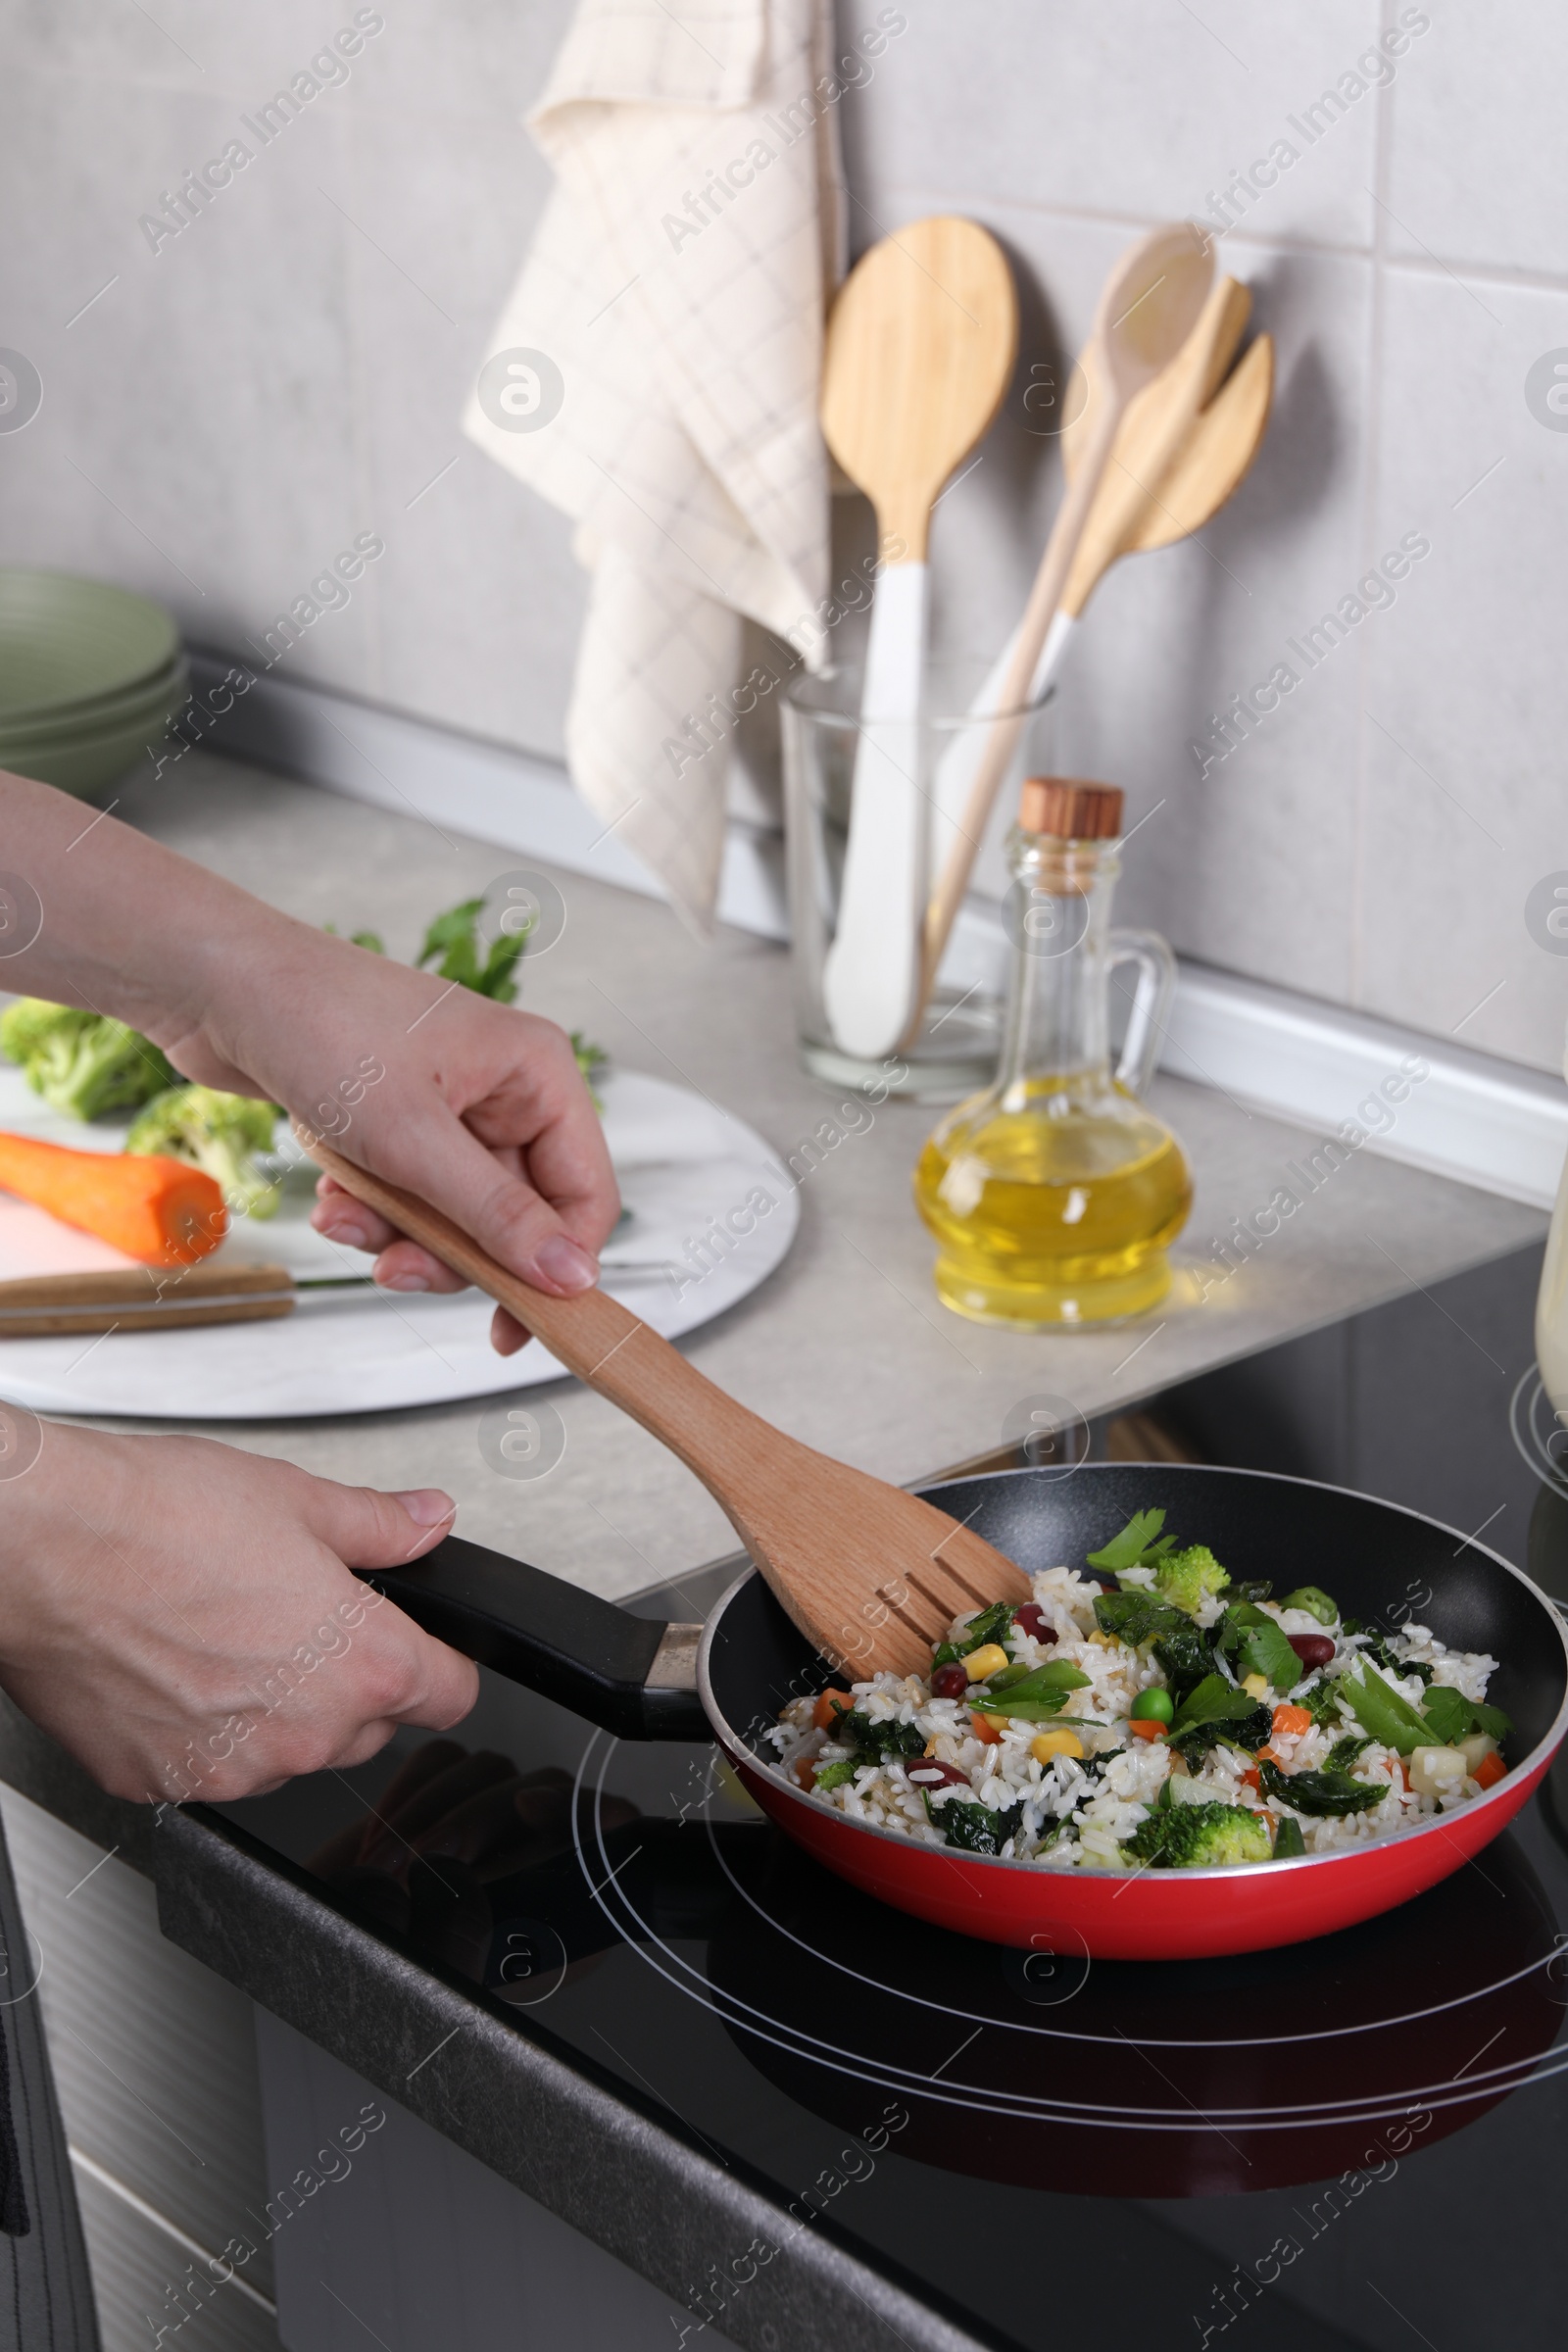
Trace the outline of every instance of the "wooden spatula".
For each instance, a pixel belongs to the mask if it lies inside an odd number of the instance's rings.
[[[321,1142],[302,1138],[319,1165],[343,1187],[508,1308],[561,1362],[669,1447],[712,1494],[792,1620],[835,1669],[862,1678],[877,1671],[921,1672],[952,1620],[1002,1599],[1027,1600],[1031,1587],[1015,1564],[933,1506],[803,1446],[728,1397],[626,1307],[597,1289],[565,1299],[539,1293],[501,1266],[442,1212],[354,1165]]]
[[[873,603],[848,840],[835,937],[823,972],[824,1003],[837,1042],[847,1052],[871,1060],[890,1053],[905,1028],[919,978],[918,935],[927,872],[919,738],[929,517],[945,482],[990,425],[1005,390],[1017,350],[1016,299],[1008,265],[996,240],[978,224],[955,217],[915,221],[879,242],[859,262],[837,296],[826,330],[820,414],[824,436],[836,460],[876,509],[885,556]]]

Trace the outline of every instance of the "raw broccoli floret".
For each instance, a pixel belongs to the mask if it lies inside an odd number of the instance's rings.
[[[192,1163],[217,1181],[231,1211],[257,1218],[270,1217],[277,1205],[279,1185],[257,1164],[256,1153],[271,1150],[277,1113],[270,1103],[196,1085],[181,1085],[157,1097],[132,1124],[123,1149],[133,1154],[172,1156]]]
[[[1167,1555],[1155,1565],[1153,1590],[1165,1599],[1191,1616],[1196,1616],[1205,1600],[1225,1589],[1229,1583],[1229,1575],[1206,1545],[1197,1544]]]
[[[23,998],[10,1004],[0,1016],[0,1051],[9,1060],[24,1068],[46,1040],[57,1031],[74,1036],[96,1017],[87,1010],[64,1006],[44,1000]]]
[[[1152,1813],[1128,1841],[1127,1851],[1137,1860],[1161,1868],[1202,1867],[1266,1862],[1272,1858],[1272,1844],[1267,1822],[1247,1808],[1219,1801],[1197,1804],[1173,1804],[1166,1810]]]
[[[40,1000],[23,999],[0,1015],[0,1051],[22,1067],[31,1087],[56,1109],[87,1121],[117,1109],[135,1108],[180,1080],[159,1049],[123,1022],[80,1008],[59,1005]]]

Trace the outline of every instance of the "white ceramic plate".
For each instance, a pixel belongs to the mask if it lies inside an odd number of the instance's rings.
[[[508,1392],[565,1376],[537,1341],[515,1357],[500,1358],[488,1346],[491,1303],[471,1293],[440,1298],[366,1292],[306,1297],[290,1317],[269,1322],[103,1337],[0,1341],[0,1396],[41,1411],[221,1421],[335,1415],[422,1405]],[[625,1206],[631,1212],[604,1251],[605,1287],[667,1338],[678,1338],[724,1312],[755,1290],[786,1256],[798,1224],[800,1203],[787,1172],[757,1131],[681,1086],[618,1069],[602,1081],[605,1127]],[[368,1260],[322,1240],[308,1224],[316,1172],[305,1164],[290,1176],[274,1218],[238,1227],[218,1255],[230,1261],[282,1264],[297,1276],[366,1272]],[[0,1196],[0,1278],[127,1265],[122,1253],[22,1202]],[[86,1126],[51,1113],[14,1069],[0,1064],[0,1127],[81,1148],[120,1149],[120,1129]],[[703,1245],[716,1219],[729,1248]]]

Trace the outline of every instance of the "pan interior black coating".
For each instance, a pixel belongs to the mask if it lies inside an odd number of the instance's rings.
[[[1101,1547],[1136,1510],[1161,1504],[1178,1543],[1207,1543],[1235,1578],[1269,1577],[1277,1596],[1306,1583],[1322,1586],[1348,1613],[1391,1632],[1412,1617],[1451,1647],[1489,1653],[1500,1661],[1487,1696],[1514,1718],[1507,1755],[1518,1762],[1545,1736],[1564,1700],[1565,1652],[1545,1603],[1495,1559],[1451,1531],[1392,1504],[1301,1481],[1192,1465],[1084,1465],[1065,1476],[1050,1467],[996,1473],[927,1489],[924,1497],[978,1532],[1028,1572],[1062,1563],[1082,1569],[1087,1551]],[[764,1735],[790,1698],[840,1681],[795,1629],[759,1576],[752,1578],[726,1606],[710,1641],[710,1677],[719,1711],[734,1733],[763,1761],[777,1762]]]

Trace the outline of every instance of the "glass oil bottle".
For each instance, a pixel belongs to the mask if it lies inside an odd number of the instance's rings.
[[[1190,1171],[1175,1136],[1142,1102],[1171,1003],[1176,968],[1168,944],[1153,933],[1109,931],[1123,795],[1113,787],[1034,777],[1023,788],[1020,820],[1007,841],[1013,883],[1003,913],[1014,954],[1004,1047],[995,1083],[946,1115],[924,1147],[914,1177],[915,1205],[939,1245],[934,1280],[944,1303],[973,1320],[1024,1329],[1061,1329],[1126,1320],[1156,1306],[1169,1288],[1168,1247],[1184,1226],[1193,1200]],[[1108,1040],[1110,977],[1121,962],[1139,967],[1121,1060],[1111,1074]]]

